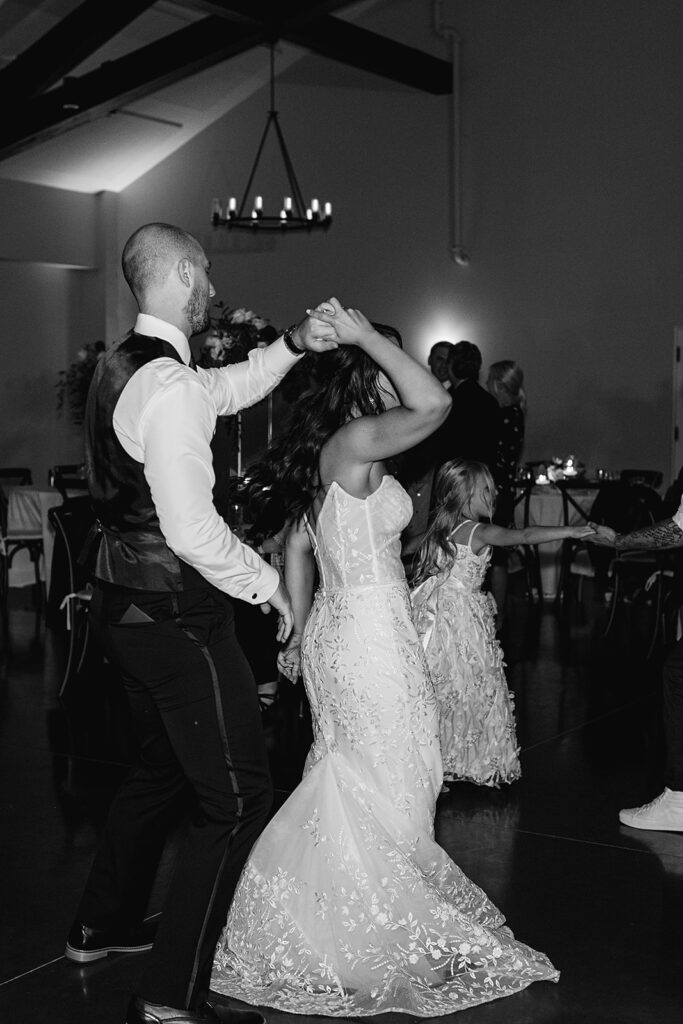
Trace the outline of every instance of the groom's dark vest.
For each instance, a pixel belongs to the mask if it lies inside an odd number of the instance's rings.
[[[183,363],[175,348],[164,340],[131,333],[100,358],[89,392],[85,416],[85,452],[89,491],[97,522],[99,537],[93,572],[95,577],[110,584],[132,589],[158,592],[210,589],[212,585],[191,566],[176,556],[166,544],[142,465],[126,453],[116,435],[113,424],[113,414],[122,391],[135,372],[154,359],[167,357]],[[169,452],[169,471],[173,473],[173,453]]]

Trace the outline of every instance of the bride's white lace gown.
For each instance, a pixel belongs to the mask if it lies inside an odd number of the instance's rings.
[[[254,1004],[302,1014],[361,1017],[395,1010],[421,1016],[438,1016],[517,992],[537,979],[557,980],[558,974],[546,956],[513,939],[501,913],[434,841],[433,818],[442,779],[436,699],[427,675],[422,647],[412,622],[409,596],[400,559],[400,534],[412,515],[410,498],[393,478],[386,475],[377,491],[361,501],[333,482],[318,519],[314,541],[321,582],[303,637],[303,674],[313,716],[314,739],[301,783],[266,828],[247,861],[215,957],[211,990]]]

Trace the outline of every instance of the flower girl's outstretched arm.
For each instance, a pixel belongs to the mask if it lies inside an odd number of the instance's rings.
[[[532,526],[520,529],[508,529],[488,523],[483,523],[472,534],[472,550],[476,553],[483,547],[489,545],[497,547],[514,546],[520,544],[531,545],[540,544],[567,539],[582,539],[589,538],[595,534],[594,528],[589,525],[563,526],[552,527]]]
[[[294,683],[300,674],[300,649],[302,633],[312,604],[315,575],[315,562],[310,540],[303,521],[291,526],[287,535],[285,546],[285,583],[291,599],[294,621],[293,631],[287,643],[278,656],[277,662],[279,671]]]

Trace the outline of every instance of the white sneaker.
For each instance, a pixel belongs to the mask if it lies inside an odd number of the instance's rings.
[[[619,810],[619,822],[631,827],[646,830],[683,832],[683,791],[674,791],[667,788],[660,795],[650,802],[638,807]]]

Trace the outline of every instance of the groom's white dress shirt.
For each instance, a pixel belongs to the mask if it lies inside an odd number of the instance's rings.
[[[139,314],[134,329],[136,333],[163,339],[174,347],[183,361],[160,357],[142,366],[128,381],[116,405],[113,420],[115,433],[126,453],[143,466],[166,543],[177,556],[194,567],[213,585],[230,595],[254,604],[266,602],[278,588],[279,573],[234,535],[214,507],[212,493],[215,480],[210,445],[218,415],[230,415],[262,399],[299,359],[290,353],[282,340],[250,353],[248,362],[217,369],[190,369],[191,352],[188,340],[178,328],[151,315]]]

